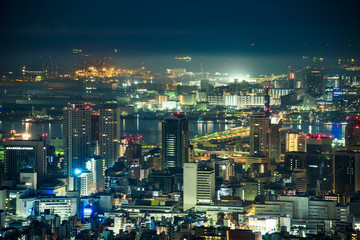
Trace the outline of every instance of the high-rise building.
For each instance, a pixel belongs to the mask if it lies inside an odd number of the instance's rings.
[[[198,181],[197,180],[197,172],[198,164],[197,162],[194,162],[190,163],[184,163],[183,170],[184,168],[183,185],[183,198],[184,210],[187,210],[195,206],[196,206],[197,202],[197,197],[196,199],[197,193],[197,184],[193,184]]]
[[[303,132],[295,133],[288,132],[290,133],[286,133],[286,152],[306,152],[306,143],[307,137],[306,139],[307,134]]]
[[[322,96],[325,91],[325,80],[324,76],[323,69],[319,68],[310,68],[306,70],[305,83],[305,87],[304,85],[307,94],[311,95],[313,97],[318,97]]]
[[[67,171],[69,176],[74,176],[74,169],[85,169],[86,158],[91,157],[91,111],[90,106],[83,104],[73,104],[64,109],[64,132],[65,160],[67,164]]]
[[[345,128],[345,146],[347,150],[360,150],[360,117],[356,117],[352,118],[347,118],[347,124]]]
[[[4,180],[11,180],[19,182],[20,171],[24,169],[34,169],[39,177],[44,177],[47,173],[47,165],[45,155],[45,142],[37,140],[19,140],[15,141],[9,141],[3,142],[4,150],[4,170],[3,168],[4,176]]]
[[[251,115],[250,120],[250,154],[253,155],[258,155],[269,156],[269,133],[270,129],[269,118],[263,111],[262,113],[258,113]]]
[[[115,162],[117,162],[119,155],[120,130],[120,111],[116,105],[111,105],[104,105],[100,108],[99,123],[99,144],[100,156],[105,160],[105,164],[108,169],[113,166]]]
[[[188,162],[189,140],[189,130],[188,121],[186,117],[182,114],[178,112],[178,113],[171,114],[171,116],[164,119],[162,123],[162,155],[163,169],[171,167],[177,167],[181,168],[184,163]]]
[[[340,194],[350,194],[355,192],[360,191],[360,152],[344,151],[336,151],[335,154],[335,193]]]
[[[197,193],[196,195],[197,199],[197,203],[202,204],[208,204],[212,203],[215,199],[215,169],[211,167],[207,166],[199,166],[197,170]]]
[[[270,159],[275,162],[280,162],[281,158],[281,138],[280,125],[278,124],[271,124],[270,127],[270,139],[269,147],[270,145],[269,153]]]
[[[215,170],[212,166],[208,166],[205,164],[200,164],[196,162],[192,163],[184,163],[184,175],[183,179],[184,187],[184,210],[187,210],[199,204],[208,204],[212,203],[215,199]]]
[[[306,169],[306,175],[307,189],[312,190],[316,189],[324,192],[333,190],[333,155],[331,154],[312,153],[298,152],[287,152],[285,155],[285,165],[288,169],[293,171],[296,169]]]
[[[87,158],[86,166],[87,170],[92,172],[93,174],[93,178],[94,188],[95,192],[99,192],[104,190],[105,186],[105,169],[106,171],[105,163],[105,159],[104,159],[100,157],[96,157],[88,159]]]
[[[79,187],[80,192],[80,196],[88,196],[91,194],[95,193],[94,175],[93,172],[86,170],[88,171],[84,171],[79,175],[80,181],[80,189]]]
[[[331,154],[332,152],[332,137],[330,137],[322,135],[307,135],[307,139],[306,144],[307,142],[306,151],[307,153],[316,154]]]

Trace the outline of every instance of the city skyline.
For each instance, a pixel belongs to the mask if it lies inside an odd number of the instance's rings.
[[[25,1],[3,2],[0,21],[0,239],[45,239],[60,240],[77,239],[100,240],[239,240],[243,239],[260,240],[286,239],[335,240],[360,239],[360,41],[358,5],[356,1],[229,1],[216,2],[204,1],[75,1]]]

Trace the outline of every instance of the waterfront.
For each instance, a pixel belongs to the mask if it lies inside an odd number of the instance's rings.
[[[162,121],[158,119],[143,119],[123,119],[121,123],[121,134],[137,136],[143,136],[143,143],[157,143],[161,142],[161,135]],[[43,133],[48,133],[50,138],[63,138],[63,123],[31,123],[18,121],[13,122],[4,121],[0,123],[0,130],[7,131],[14,130],[19,133],[28,133],[35,137]],[[289,127],[293,129],[299,129],[302,131],[317,134],[332,136],[337,139],[343,139],[345,136],[345,125],[316,125],[303,124],[299,125],[285,125],[282,127]],[[226,124],[214,121],[202,122],[196,122],[189,120],[189,137],[192,138],[209,134],[219,131],[227,130],[232,127],[236,127],[237,125],[232,123]]]

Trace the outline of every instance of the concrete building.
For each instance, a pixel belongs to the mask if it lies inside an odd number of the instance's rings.
[[[64,109],[64,142],[65,150],[64,154],[67,165],[67,171],[69,176],[74,176],[75,169],[85,169],[86,159],[92,156],[91,149],[91,111],[90,106],[83,104],[73,104]]]
[[[32,169],[37,173],[39,177],[45,177],[47,173],[47,164],[45,158],[45,141],[29,140],[20,140],[18,141],[7,141],[3,143],[4,149],[4,179],[19,182],[20,171],[24,169]]]
[[[290,219],[299,219],[330,220],[334,220],[341,221],[348,217],[348,211],[346,206],[337,206],[337,201],[313,200],[308,197],[292,196],[280,196],[279,201],[265,201],[265,203],[258,203],[254,204],[255,215],[263,216],[271,216],[275,217],[286,216],[290,217]]]
[[[334,168],[335,174],[334,178],[335,180],[335,193],[340,194],[350,194],[355,192],[360,191],[360,153],[352,151],[336,151],[335,154],[335,170]]]
[[[120,114],[121,114],[119,109],[116,105],[112,104],[103,105],[100,109],[99,122],[99,145],[100,155],[105,161],[105,165],[107,169],[113,166],[115,162],[117,162],[119,155],[120,130]]]
[[[281,158],[281,140],[280,125],[278,124],[271,124],[270,127],[270,131],[269,148],[270,146],[269,152],[269,156],[271,160],[277,163],[280,162]]]
[[[93,176],[94,190],[96,192],[100,192],[104,190],[105,188],[105,172],[106,168],[105,164],[105,159],[104,159],[100,157],[94,157],[96,158],[91,158],[87,160],[86,164],[86,168],[87,170],[92,172]]]
[[[198,204],[210,204],[214,202],[215,198],[215,169],[207,166],[201,166],[197,163],[185,163],[184,166],[184,211],[194,207]]]
[[[286,150],[284,151],[289,152],[306,152],[306,143],[307,137],[306,139],[307,134],[303,132],[295,133],[293,133],[289,132],[291,133],[286,133],[286,144],[285,146]]]
[[[189,127],[187,118],[183,114],[179,113],[174,113],[169,117],[165,118],[162,123],[162,153],[163,169],[166,169],[170,167],[175,167],[182,168],[184,163],[188,162],[189,150]]]
[[[215,169],[204,166],[199,166],[197,172],[197,193],[196,195],[198,204],[207,204],[212,203],[215,199]]]
[[[70,217],[76,215],[78,211],[78,198],[60,197],[46,197],[40,196],[38,197],[21,197],[17,199],[16,204],[16,214],[20,217],[25,218],[31,215],[36,216],[41,215],[39,214],[45,213],[46,210],[50,211],[50,214],[56,214],[60,216],[62,220],[66,220]]]
[[[347,119],[347,124],[345,128],[345,146],[347,150],[360,150],[360,118],[358,117],[355,117]]]
[[[269,117],[266,116],[265,113],[261,113],[257,114],[254,114],[250,116],[250,154],[253,155],[258,155],[269,156],[269,134],[270,128]]]

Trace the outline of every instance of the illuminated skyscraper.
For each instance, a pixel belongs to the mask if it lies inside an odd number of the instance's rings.
[[[37,173],[39,177],[44,177],[47,172],[47,164],[45,158],[45,141],[27,140],[19,140],[17,141],[7,141],[3,143],[4,149],[4,170],[3,168],[4,176],[4,180],[10,180],[18,182],[20,175],[20,171],[24,169],[34,169]]]
[[[270,140],[269,147],[270,145],[269,153],[270,159],[276,162],[280,162],[281,158],[280,156],[281,152],[281,142],[280,125],[278,124],[271,124],[270,127]]]
[[[258,155],[269,156],[269,133],[270,129],[269,118],[264,112],[260,113],[256,113],[250,116],[250,154],[253,155]]]
[[[119,155],[120,131],[120,111],[116,105],[105,105],[100,108],[99,125],[99,142],[100,156],[105,160],[105,164],[108,169],[113,166],[115,162],[117,162]]]
[[[305,87],[304,85],[307,94],[309,94],[313,97],[318,97],[322,96],[325,90],[325,80],[324,76],[323,69],[317,68],[309,68],[311,69],[307,69],[305,80]]]
[[[335,193],[340,194],[346,194],[346,193],[350,194],[355,192],[360,191],[360,153],[356,152],[346,151],[341,151],[335,152]]]
[[[289,132],[291,133],[286,133],[286,151],[284,152],[306,152],[306,143],[307,137],[306,139],[307,134],[302,132],[297,133],[293,133]]]
[[[347,150],[360,150],[360,119],[359,117],[355,117],[353,118],[347,118],[347,124],[345,128],[345,146]]]
[[[188,121],[186,117],[180,113],[174,113],[169,117],[164,119],[162,123],[162,155],[163,169],[171,167],[177,167],[181,168],[185,162],[188,162],[189,148],[189,132]]]
[[[91,112],[90,106],[83,104],[73,104],[64,109],[64,136],[65,154],[65,158],[67,165],[67,171],[70,176],[74,176],[74,169],[85,169],[86,158],[91,157]]]
[[[214,166],[208,166],[212,164],[207,163],[203,164],[196,163],[184,163],[184,176],[183,180],[184,186],[184,210],[190,209],[198,204],[211,204],[215,199],[215,173]]]

